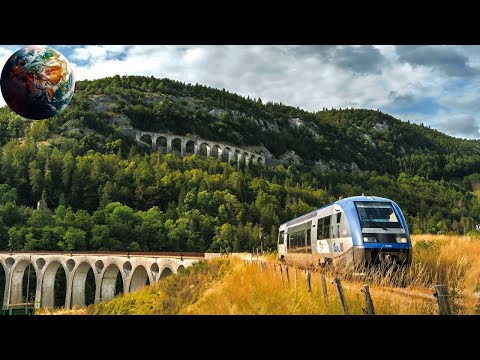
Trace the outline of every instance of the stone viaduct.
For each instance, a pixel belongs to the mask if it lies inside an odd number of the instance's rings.
[[[151,146],[153,150],[165,153],[175,153],[181,156],[196,154],[200,156],[207,157],[211,156],[220,159],[229,163],[234,156],[237,161],[238,166],[243,160],[247,166],[251,163],[257,163],[265,165],[265,157],[261,155],[250,152],[241,148],[218,142],[205,140],[197,137],[189,137],[169,134],[144,131],[133,129],[129,129],[124,132],[135,137],[136,141]]]
[[[117,276],[121,275],[124,294],[140,289],[148,283],[154,284],[168,275],[175,274],[196,262],[205,258],[205,254],[155,253],[104,253],[106,254],[83,252],[62,253],[48,252],[0,252],[0,265],[5,273],[5,284],[3,304],[4,308],[25,303],[26,292],[24,291],[25,281],[30,269],[31,278],[30,289],[35,289],[34,308],[46,307],[50,308],[54,307],[54,283],[58,268],[63,267],[66,278],[65,301],[65,308],[70,308],[74,305],[80,307],[85,306],[85,294],[87,275],[91,268],[93,272],[95,291],[95,303],[114,298]]]

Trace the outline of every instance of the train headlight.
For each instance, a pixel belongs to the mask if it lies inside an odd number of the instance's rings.
[[[407,243],[407,238],[406,237],[402,237],[402,239],[401,237],[399,242],[402,243]]]
[[[364,237],[364,242],[367,242],[372,243],[377,241],[376,237]]]

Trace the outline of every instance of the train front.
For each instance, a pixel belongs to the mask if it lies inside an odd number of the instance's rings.
[[[354,247],[354,261],[355,265],[367,264],[398,265],[410,265],[412,261],[412,246],[408,229],[405,219],[398,205],[393,201],[385,198],[373,197],[356,197],[351,200],[349,221],[352,232],[352,239]]]

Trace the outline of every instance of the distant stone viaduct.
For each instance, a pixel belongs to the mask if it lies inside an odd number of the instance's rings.
[[[30,278],[30,294],[35,296],[34,307],[39,308],[43,307],[50,308],[54,307],[55,285],[55,278],[60,267],[64,269],[66,280],[65,299],[65,308],[69,309],[74,305],[80,307],[85,306],[85,293],[88,271],[93,270],[95,291],[95,303],[113,298],[115,294],[116,283],[118,274],[120,274],[123,285],[124,294],[140,289],[148,283],[154,284],[168,275],[175,274],[196,262],[205,258],[205,254],[166,255],[159,253],[130,253],[104,254],[75,252],[71,253],[27,252],[0,252],[0,265],[5,273],[5,284],[3,304],[3,308],[14,307],[25,303],[26,294],[25,285],[26,279]]]
[[[190,137],[161,133],[143,131],[134,129],[130,129],[125,131],[129,135],[135,137],[136,141],[151,146],[153,150],[157,150],[163,153],[174,153],[183,156],[194,154],[205,157],[213,156],[229,163],[234,156],[238,166],[243,160],[247,166],[251,163],[257,163],[265,165],[265,157],[237,147],[218,142],[205,140],[197,137]]]

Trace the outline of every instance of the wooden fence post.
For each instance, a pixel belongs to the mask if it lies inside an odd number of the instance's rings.
[[[274,270],[275,280],[277,277],[276,268],[276,264],[275,263],[273,264]]]
[[[297,276],[297,270],[295,267],[294,280],[295,296],[297,295],[297,279],[298,281]]]
[[[448,299],[448,290],[446,286],[444,285],[436,285],[435,288],[435,295],[437,298],[437,300],[439,308],[439,315],[451,315],[451,312]]]
[[[306,272],[306,276],[307,288],[308,292],[311,292],[312,291],[311,286],[311,274],[309,269],[307,269]]]
[[[328,297],[327,288],[326,279],[324,274],[322,274],[321,277],[322,286],[323,292],[323,296],[325,305],[328,305]]]
[[[375,315],[374,307],[369,290],[369,286],[370,285],[366,284],[364,285],[363,285],[361,290],[364,294],[366,306],[366,309],[364,309],[367,315]]]
[[[282,286],[284,286],[283,270],[282,266],[283,265],[279,264],[280,269],[280,273],[282,282]]]
[[[346,304],[340,279],[337,277],[335,277],[334,281],[337,291],[342,307],[343,311],[345,315],[349,315],[348,314],[347,304]]]

